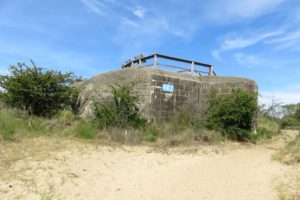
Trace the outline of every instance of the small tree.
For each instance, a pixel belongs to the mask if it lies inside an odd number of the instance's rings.
[[[51,116],[59,110],[73,105],[78,92],[70,86],[74,82],[76,77],[71,73],[63,73],[51,70],[45,70],[42,68],[38,67],[32,62],[32,67],[27,66],[25,63],[17,63],[17,66],[9,66],[10,75],[0,76],[0,85],[3,89],[1,95],[1,99],[8,105],[17,108],[26,110],[30,114],[41,116]]]
[[[136,128],[146,121],[140,117],[139,110],[137,106],[139,100],[137,96],[133,92],[133,85],[115,85],[111,87],[111,91],[112,97],[109,101],[100,103],[96,103],[96,117],[102,126],[107,127],[134,127]]]
[[[215,94],[211,97],[210,104],[207,115],[206,126],[211,129],[218,131],[230,138],[230,139],[239,140],[241,141],[249,138],[251,130],[253,126],[254,120],[256,118],[258,109],[257,102],[257,95],[246,91],[241,89],[233,90],[231,94],[221,95]]]
[[[282,108],[283,113],[282,111],[283,118],[285,116],[289,116],[294,115],[298,107],[298,105],[296,104],[286,104],[281,106]]]
[[[295,113],[295,116],[299,122],[300,120],[300,107],[299,104]]]
[[[285,115],[287,111],[288,112],[291,112],[292,110],[293,109],[289,106],[284,107],[280,101],[280,99],[279,99],[272,95],[270,105],[266,105],[264,104],[260,106],[260,113],[262,114],[266,117],[274,119],[278,119]]]

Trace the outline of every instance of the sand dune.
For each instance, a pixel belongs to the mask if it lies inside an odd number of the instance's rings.
[[[113,147],[67,141],[68,144],[61,143],[61,147],[54,153],[41,157],[34,155],[21,159],[6,169],[2,169],[1,173],[6,171],[8,175],[2,175],[0,181],[0,199],[64,199],[69,200],[82,199],[111,199],[115,200],[138,199],[148,200],[173,199],[190,199],[231,200],[262,199],[266,200],[278,199],[275,187],[276,181],[286,173],[288,167],[272,160],[271,155],[285,142],[279,140],[270,144],[264,145],[240,145],[236,143],[232,143],[215,146],[197,147],[184,149],[180,148],[168,150],[168,153],[156,151],[149,147]],[[54,141],[48,142],[50,147]]]

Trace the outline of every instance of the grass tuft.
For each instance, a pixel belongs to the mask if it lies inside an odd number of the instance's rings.
[[[92,139],[96,138],[97,132],[97,130],[95,126],[92,122],[85,122],[83,121],[78,124],[77,124],[75,128],[76,136],[81,138],[88,139]]]
[[[17,129],[20,124],[17,122],[9,112],[5,112],[1,111],[0,114],[0,137],[1,135],[4,140],[11,140],[13,139]]]
[[[273,157],[273,158],[282,162],[289,165],[294,164],[300,164],[300,134],[298,134],[298,136],[292,141],[287,144],[285,148],[284,148],[276,154]]]

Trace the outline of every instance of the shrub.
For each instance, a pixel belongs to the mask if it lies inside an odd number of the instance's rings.
[[[281,128],[280,124],[280,120],[276,118],[273,118],[269,116],[264,115],[264,113],[259,113],[258,120],[258,129],[256,130],[256,134],[252,134],[251,133],[250,138],[252,142],[256,142],[263,139],[270,139],[275,135],[279,133],[280,133],[280,128]]]
[[[265,128],[261,127],[256,130],[256,134],[251,134],[249,135],[251,142],[255,143],[259,140],[266,139],[271,139],[272,137],[275,133],[270,131],[271,130],[269,130]]]
[[[11,75],[0,76],[0,86],[5,90],[1,93],[1,97],[6,104],[13,107],[25,110],[29,113],[40,116],[51,116],[63,108],[69,107],[75,103],[77,92],[71,85],[75,80],[76,77],[71,73],[67,73],[65,74],[51,70],[46,71],[42,68],[38,67],[32,62],[33,66],[29,67],[24,63],[19,63],[15,66],[11,66],[9,68]]]
[[[82,122],[78,124],[75,128],[76,136],[81,138],[88,139],[94,139],[96,137],[97,131],[96,127],[90,122]]]
[[[137,128],[145,123],[145,120],[141,118],[137,104],[139,103],[138,97],[134,94],[132,89],[133,85],[116,85],[111,87],[112,98],[106,102],[95,103],[96,107],[96,118],[99,123],[101,127],[107,128],[112,127],[118,127],[123,128],[130,127]]]
[[[61,121],[64,125],[71,125],[73,121],[74,122],[75,121],[77,117],[76,116],[72,111],[68,110],[64,109],[66,110],[59,111],[56,116],[57,119]]]
[[[260,128],[264,129],[270,133],[271,133],[275,134],[279,132],[281,128],[280,125],[280,120],[276,118],[268,117],[270,116],[265,116],[264,114],[260,113],[259,112],[258,120],[258,124],[259,128]]]
[[[300,120],[299,120],[294,116],[296,115],[291,115],[289,116],[283,117],[281,120],[281,125],[283,129],[295,129],[300,128]]]
[[[184,130],[187,129],[198,129],[201,125],[203,123],[201,123],[198,118],[197,120],[190,115],[190,112],[183,111],[179,111],[181,112],[176,113],[166,122],[164,123],[168,123],[171,125],[172,129],[172,133],[175,134],[179,133]]]
[[[298,121],[300,121],[300,107],[299,104],[295,113],[295,116]]]
[[[155,142],[159,137],[161,134],[159,127],[154,124],[150,123],[145,124],[142,128],[141,126],[141,133],[143,140],[151,142]]]
[[[224,95],[213,94],[211,98],[209,107],[207,111],[207,117],[205,125],[209,128],[221,132],[222,134],[230,139],[241,141],[249,139],[253,125],[254,120],[256,117],[258,108],[257,103],[257,94],[248,92],[242,89],[236,89],[238,90],[233,90],[231,94],[222,94]]]

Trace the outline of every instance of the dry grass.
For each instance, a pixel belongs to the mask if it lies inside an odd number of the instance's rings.
[[[19,161],[25,162],[30,159],[35,159],[33,160],[40,161],[45,160],[51,158],[54,153],[66,148],[67,142],[59,139],[49,138],[48,139],[42,138],[24,138],[17,141],[0,141],[0,178],[8,178],[17,173],[15,169]],[[25,168],[22,168],[17,171],[24,171],[29,170]]]
[[[48,189],[44,192],[43,192],[41,196],[41,200],[50,200],[54,199],[55,189],[54,191],[54,186],[51,184],[50,184]]]
[[[35,137],[33,138],[24,138],[12,141],[6,141],[0,140],[0,193],[4,194],[12,191],[18,191],[20,194],[20,190],[24,189],[35,199],[50,200],[55,199],[55,188],[53,185],[53,181],[58,181],[62,183],[74,178],[65,172],[59,169],[56,174],[52,174],[53,169],[57,167],[57,163],[64,163],[66,158],[57,158],[57,153],[67,151],[75,148],[79,152],[85,153],[85,151],[87,140],[66,139],[45,137]],[[45,177],[41,182],[36,179],[40,176]],[[24,195],[19,197],[14,196],[14,199],[24,199]],[[33,173],[36,177],[32,176]]]
[[[298,136],[293,140],[289,142],[286,146],[273,156],[273,158],[282,162],[289,165],[295,164],[299,164],[300,162],[300,134],[298,134]]]
[[[300,198],[300,172],[299,168],[300,166],[298,165],[288,173],[283,181],[279,182],[279,183],[276,188],[278,193],[279,200],[299,200]]]
[[[276,188],[278,193],[278,196],[280,200],[299,200],[300,198],[300,135],[298,132],[298,136],[297,136],[284,147],[278,151],[274,156],[273,154],[273,158],[282,162],[290,166],[291,168],[289,172],[286,175],[284,180],[280,181]]]

